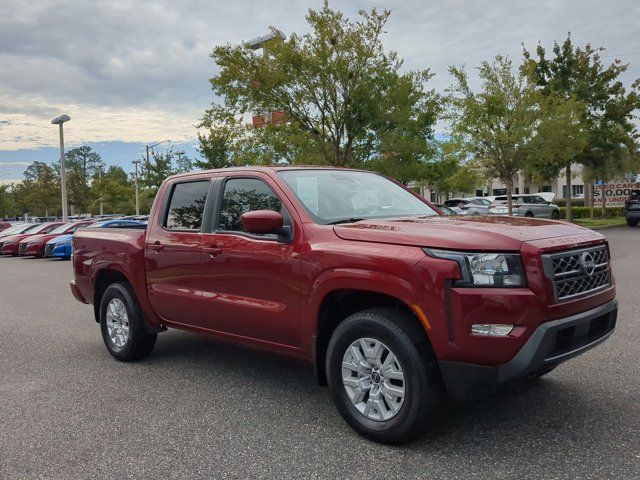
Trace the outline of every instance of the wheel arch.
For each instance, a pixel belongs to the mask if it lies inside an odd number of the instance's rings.
[[[316,329],[312,349],[314,369],[318,385],[327,385],[327,380],[324,365],[325,364],[327,348],[331,337],[338,325],[351,315],[360,311],[376,308],[390,308],[403,312],[412,317],[419,323],[427,341],[429,341],[428,329],[430,328],[428,321],[419,306],[407,299],[391,293],[369,288],[351,287],[347,288],[335,288],[324,293],[319,305],[316,318]]]
[[[100,323],[100,304],[105,290],[112,284],[118,282],[125,282],[131,285],[130,281],[122,271],[114,268],[104,268],[97,271],[93,282],[94,288],[93,300],[94,314],[95,322]]]

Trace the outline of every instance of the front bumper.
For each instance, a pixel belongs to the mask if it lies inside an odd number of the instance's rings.
[[[640,219],[640,209],[632,209],[626,211],[626,217],[627,219],[631,218],[636,219]]]
[[[449,395],[457,399],[463,399],[494,390],[498,386],[536,373],[557,365],[594,347],[606,340],[612,333],[615,327],[617,316],[617,300],[612,300],[605,304],[587,311],[568,317],[543,323],[535,330],[520,350],[509,362],[496,366],[489,366],[450,361],[440,361],[440,371]]]
[[[18,254],[18,245],[19,244],[15,243],[10,244],[4,243],[4,244],[1,251],[0,250],[0,254],[5,255],[17,256]]]
[[[66,244],[56,245],[47,246],[47,248],[45,251],[45,256],[50,257],[55,257],[67,259],[71,256],[71,249],[70,245]]]
[[[87,304],[89,303],[84,297],[80,291],[75,280],[70,281],[70,287],[72,294],[76,300],[77,300],[82,303]]]

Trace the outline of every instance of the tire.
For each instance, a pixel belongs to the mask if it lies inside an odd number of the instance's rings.
[[[533,218],[534,216],[534,215],[531,211],[527,211],[524,216],[529,218]]]
[[[635,227],[638,225],[639,219],[637,218],[627,217],[626,220],[627,225],[631,227]]]
[[[551,218],[554,220],[559,220],[560,216],[558,211],[556,210],[554,210],[551,215]]]
[[[157,334],[148,333],[144,328],[142,311],[129,283],[112,283],[105,291],[100,301],[100,326],[103,340],[110,354],[118,360],[127,362],[139,360],[150,354],[156,342]],[[119,326],[122,333],[126,324],[126,335],[111,335],[107,323],[111,323],[117,330]],[[122,313],[123,309],[126,314],[126,320]],[[118,317],[122,324],[117,324]]]
[[[442,393],[436,360],[420,324],[409,315],[392,309],[372,309],[355,313],[338,325],[331,338],[327,349],[326,366],[327,379],[335,405],[344,419],[357,433],[373,441],[388,444],[407,443],[422,433],[438,406]],[[352,365],[359,364],[351,352],[353,344],[360,353],[365,352],[360,339],[369,347],[380,344],[389,351],[382,351],[380,375],[374,377],[376,370],[365,371],[363,377],[356,371],[344,374],[343,362],[353,361]],[[352,402],[342,377],[352,382],[369,380],[369,391],[365,394],[353,388],[350,393],[363,401]],[[405,391],[402,399],[396,398],[390,401],[382,392],[389,392],[389,386]],[[383,408],[367,411],[374,393]],[[392,360],[391,353],[396,357],[397,362],[390,362],[392,373],[384,364],[386,360]],[[390,373],[397,377],[400,371],[403,377],[401,381],[396,378],[390,378]],[[391,417],[381,418],[385,410]],[[379,416],[375,420],[368,416]]]

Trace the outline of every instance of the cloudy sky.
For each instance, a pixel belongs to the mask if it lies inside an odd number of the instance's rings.
[[[35,160],[55,161],[58,130],[49,122],[53,117],[66,112],[73,119],[64,127],[67,146],[88,143],[103,155],[104,161],[129,166],[132,159],[140,155],[146,144],[168,139],[194,156],[195,124],[213,98],[207,81],[216,70],[208,54],[215,45],[242,41],[264,33],[270,25],[289,33],[306,31],[305,13],[309,7],[320,8],[321,0],[298,1],[272,0],[89,1],[77,0],[0,0],[0,180],[19,178],[26,165]],[[452,64],[476,65],[500,52],[520,61],[522,43],[533,49],[540,41],[550,48],[553,40],[562,41],[571,30],[575,43],[607,47],[607,54],[631,64],[625,82],[640,76],[640,3],[636,0],[535,0],[488,1],[484,0],[351,0],[332,0],[331,6],[354,16],[360,8],[389,8],[392,13],[384,40],[387,47],[398,52],[405,60],[405,68],[431,68],[436,75],[431,86],[442,92],[449,84],[446,68]]]

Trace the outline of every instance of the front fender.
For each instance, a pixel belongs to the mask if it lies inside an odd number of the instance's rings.
[[[314,356],[314,339],[317,333],[320,310],[323,300],[332,292],[339,290],[358,290],[374,292],[394,297],[403,303],[415,313],[417,293],[413,285],[407,280],[398,276],[384,272],[352,268],[336,268],[324,272],[316,278],[310,289],[310,294],[301,306],[301,316],[304,320],[301,325],[301,346],[303,351],[310,356]]]

